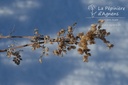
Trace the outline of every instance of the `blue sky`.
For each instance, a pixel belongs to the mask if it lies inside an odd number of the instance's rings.
[[[33,29],[38,28],[41,34],[46,35],[55,36],[58,31],[62,28],[67,28],[67,26],[71,25],[75,22],[78,23],[75,30],[75,33],[80,32],[87,32],[87,31],[92,23],[96,23],[100,19],[105,19],[106,21],[103,27],[112,34],[106,38],[116,46],[110,50],[99,40],[97,40],[97,44],[90,46],[92,55],[89,59],[89,63],[84,63],[81,56],[75,51],[70,52],[62,58],[55,56],[50,53],[49,57],[45,57],[41,65],[38,61],[40,54],[40,50],[32,51],[29,47],[24,49],[22,53],[23,60],[19,66],[15,65],[12,61],[13,60],[6,57],[6,53],[0,53],[0,85],[127,85],[128,81],[127,82],[128,76],[128,55],[127,51],[128,49],[127,45],[128,41],[127,37],[128,27],[127,11],[128,5],[127,6],[128,0],[97,0],[99,1],[93,0],[0,0],[0,33],[7,36],[14,27],[15,31],[12,35],[33,35]],[[107,6],[116,7],[125,7],[125,10],[111,11],[111,12],[116,13],[118,12],[119,16],[107,16],[109,17],[95,15],[94,18],[91,18],[91,12],[87,7],[91,5],[98,7],[103,7]],[[9,44],[14,42],[11,40],[0,40],[0,48],[7,48]],[[16,44],[24,44],[30,41],[22,39],[23,40],[16,40]],[[55,46],[48,45],[51,49],[55,49]],[[94,11],[98,13],[100,11],[96,8]],[[107,10],[103,10],[103,12],[110,12]]]

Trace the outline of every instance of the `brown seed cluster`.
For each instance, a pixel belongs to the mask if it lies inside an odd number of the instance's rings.
[[[97,24],[92,24],[90,29],[89,31],[85,33],[83,32],[76,34],[74,34],[74,31],[76,24],[75,22],[72,26],[68,26],[66,30],[65,29],[61,29],[57,34],[57,37],[55,38],[51,38],[50,36],[46,35],[45,36],[40,34],[39,33],[38,29],[35,29],[34,31],[34,35],[31,39],[31,43],[33,43],[26,46],[31,46],[32,48],[32,50],[36,50],[36,49],[40,48],[42,49],[42,53],[39,59],[39,62],[42,63],[42,60],[43,56],[48,56],[49,50],[49,48],[45,46],[47,45],[45,44],[49,44],[49,43],[54,45],[54,43],[57,43],[57,49],[53,50],[53,54],[59,56],[64,56],[62,55],[67,54],[68,51],[77,49],[78,53],[83,56],[83,60],[84,62],[88,62],[88,59],[90,55],[91,57],[91,52],[90,54],[91,49],[88,48],[88,45],[96,44],[95,40],[96,38],[100,39],[106,44],[108,48],[111,48],[115,45],[111,44],[107,39],[106,41],[106,36],[110,35],[110,32],[107,32],[106,29],[102,29],[102,24],[106,21],[102,20],[99,20]],[[20,51],[13,51],[16,50],[11,48],[13,47],[10,47],[7,51],[7,56],[10,57],[11,57],[11,55],[15,56],[13,60],[18,66],[20,64],[20,60],[22,60],[20,55],[19,52]]]
[[[18,65],[19,65],[21,60],[22,60],[20,53],[21,50],[17,51],[13,50],[15,49],[8,48],[7,52],[7,56],[10,58],[12,55],[13,57],[13,62]]]

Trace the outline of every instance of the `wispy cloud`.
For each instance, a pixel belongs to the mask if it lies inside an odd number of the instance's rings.
[[[77,60],[76,62],[78,65],[78,67],[72,72],[64,78],[58,82],[58,85],[94,85],[95,82],[95,85],[109,85],[107,84],[116,85],[122,85],[122,82],[125,85],[127,85],[127,81],[123,82],[122,79],[122,75],[124,79],[127,78],[128,78],[127,73],[128,75],[128,66],[127,68],[128,63],[127,62],[128,58],[126,56],[128,55],[127,51],[128,49],[126,45],[128,42],[128,40],[126,36],[128,36],[126,29],[127,31],[127,29],[125,25],[128,25],[126,24],[127,22],[125,21],[120,21],[118,22],[122,25],[119,26],[115,25],[114,26],[115,22],[106,22],[107,25],[105,26],[104,24],[103,28],[107,28],[105,29],[111,32],[111,34],[109,38],[111,42],[115,42],[115,47],[108,51],[109,50],[104,50],[106,49],[105,46],[97,45],[93,46],[92,49],[91,53],[93,52],[97,53],[88,59],[92,59],[87,63],[83,63],[81,60]],[[102,57],[98,57],[99,56],[106,57],[110,60],[101,60],[100,59]],[[72,55],[75,54],[74,56],[75,56],[79,55],[75,52],[73,53],[72,51]],[[97,59],[97,60],[91,58],[94,58],[94,56],[97,57]],[[81,28],[78,30],[82,30],[86,28]],[[107,77],[109,82],[107,82],[106,77]],[[98,58],[99,59],[100,61],[97,62]],[[88,28],[88,27],[89,26],[85,27]],[[104,54],[101,53],[103,52]]]
[[[35,8],[40,6],[38,2],[35,0],[26,0],[20,1],[21,0],[17,1],[14,3],[12,3],[13,6],[17,8],[24,9],[28,9]]]
[[[114,1],[110,0],[97,0],[99,1],[93,0],[81,0],[82,3],[86,5],[90,4],[101,5],[117,5],[121,3],[124,3],[124,7],[125,5],[127,8],[127,3],[126,5],[127,0],[117,0],[119,1],[113,0]]]
[[[0,17],[4,16],[5,17],[14,17],[14,19],[17,19],[22,22],[23,21],[25,21],[29,19],[29,15],[28,17],[30,11],[35,10],[35,8],[39,8],[40,6],[39,2],[35,0],[21,0],[23,1],[19,0],[15,0],[15,1],[9,3],[9,5],[0,6]]]
[[[4,16],[13,15],[14,13],[15,12],[11,9],[7,7],[1,7],[0,10],[0,16]]]

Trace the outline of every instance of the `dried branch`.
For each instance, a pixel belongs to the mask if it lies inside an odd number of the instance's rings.
[[[84,62],[88,62],[88,59],[90,55],[91,57],[91,52],[90,54],[91,49],[88,48],[88,45],[95,44],[95,40],[96,38],[100,39],[106,44],[108,48],[111,48],[115,45],[111,44],[106,38],[109,34],[110,36],[110,32],[107,32],[106,29],[100,29],[102,28],[102,24],[106,21],[102,20],[100,20],[99,19],[98,24],[92,24],[90,30],[86,33],[82,32],[77,34],[76,36],[74,33],[74,28],[76,24],[75,22],[72,26],[67,26],[69,27],[65,30],[66,29],[62,29],[57,33],[57,37],[55,39],[50,37],[51,36],[46,35],[44,36],[40,34],[39,33],[38,29],[34,29],[34,36],[12,36],[10,35],[6,36],[0,35],[0,39],[21,38],[26,38],[30,40],[31,42],[31,43],[18,46],[12,45],[9,48],[0,50],[0,52],[7,52],[7,56],[10,58],[12,56],[14,56],[13,61],[18,65],[19,65],[21,60],[22,60],[20,53],[20,50],[16,50],[19,48],[23,48],[28,46],[33,48],[31,49],[34,50],[35,50],[39,48],[42,48],[42,53],[39,59],[39,62],[42,63],[42,60],[43,56],[47,56],[49,51],[49,48],[44,45],[48,44],[52,44],[56,43],[58,44],[57,49],[53,50],[53,54],[58,56],[62,56],[67,53],[67,51],[73,50],[77,48],[75,47],[78,46],[78,48],[77,50],[80,55],[83,55],[83,60]]]

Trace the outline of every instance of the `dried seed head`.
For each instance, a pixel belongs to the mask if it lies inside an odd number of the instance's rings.
[[[51,41],[48,43],[53,44],[53,42]]]
[[[65,50],[62,51],[66,54],[68,52]]]
[[[102,19],[98,20],[98,23],[104,23],[106,21],[104,20],[100,20]]]
[[[85,45],[82,47],[83,49],[84,50],[88,49],[87,45]]]
[[[89,29],[93,32],[94,32],[98,29],[95,27],[91,27],[91,29]]]
[[[84,36],[79,37],[81,38],[81,41],[86,41],[86,37],[88,37],[84,35]]]
[[[61,34],[64,34],[65,32],[64,28],[63,30],[62,28],[60,31]]]
[[[84,35],[84,32],[81,32],[80,34],[79,32],[77,36],[80,37]]]
[[[102,24],[101,23],[98,27],[98,29],[102,28]]]
[[[62,51],[63,47],[64,46],[59,46],[58,44],[58,49],[61,49]]]
[[[70,45],[71,49],[76,49],[76,46],[71,46]]]
[[[95,24],[91,24],[91,28],[96,28],[98,26]]]
[[[107,45],[110,50],[112,47],[114,47],[114,45],[110,43],[107,44]]]
[[[46,53],[45,56],[48,56],[50,54]]]
[[[45,52],[49,52],[49,48],[47,47],[45,47]]]
[[[74,36],[70,33],[65,36],[68,38],[72,38]]]
[[[82,47],[82,45],[80,41],[78,44],[79,47]]]
[[[77,50],[79,54],[83,55],[82,54],[84,53],[82,49],[81,48],[77,48],[79,49]]]
[[[66,49],[69,51],[72,49],[70,46]]]
[[[11,51],[7,51],[7,55],[9,59],[10,58],[12,54],[12,52]]]
[[[69,33],[73,32],[73,30],[72,26],[68,26],[68,31]]]
[[[88,62],[88,56],[84,55],[83,58],[83,62]]]
[[[81,44],[83,47],[88,45],[87,44],[86,42],[85,42],[81,42]]]
[[[86,41],[90,40],[90,37],[88,36],[86,36],[85,40],[86,38]]]
[[[89,42],[91,46],[91,44],[95,44],[95,42],[96,41],[92,40]]]
[[[53,53],[55,55],[59,55],[59,54],[58,50],[54,50]]]
[[[46,35],[44,38],[48,40],[50,39],[50,36]]]
[[[91,53],[87,53],[87,56],[91,56]]]
[[[44,44],[48,43],[48,41],[46,40],[44,40]]]
[[[72,25],[75,26],[77,23],[76,22]]]
[[[107,31],[106,36],[110,35],[110,32],[108,32]]]
[[[35,30],[34,28],[34,34],[37,34],[35,35],[39,34],[37,27]]]
[[[37,42],[36,42],[32,44],[32,50],[34,50],[41,47],[39,43]]]
[[[56,34],[59,36],[62,34],[59,32]]]
[[[39,62],[42,63],[42,58],[39,58]]]

